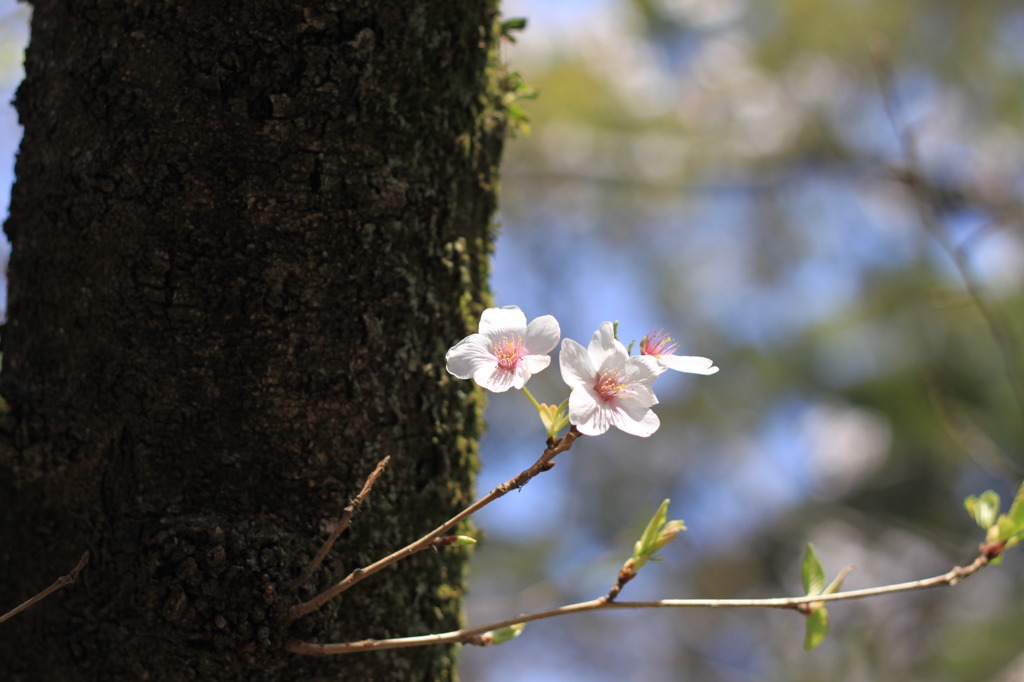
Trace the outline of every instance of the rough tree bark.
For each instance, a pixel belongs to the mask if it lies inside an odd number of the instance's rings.
[[[495,0],[225,0],[37,0],[23,84],[15,101],[25,129],[7,231],[13,246],[1,392],[13,408],[0,421],[0,611],[9,608],[72,567],[85,549],[93,555],[79,582],[5,624],[0,635],[0,678],[20,680],[244,680],[273,679],[430,680],[451,678],[451,651],[439,648],[321,660],[291,656],[281,649],[288,636],[336,640],[443,631],[458,624],[464,551],[425,552],[355,588],[325,610],[287,626],[280,616],[297,597],[282,590],[316,551],[330,524],[380,458],[391,454],[392,464],[319,575],[318,588],[428,530],[470,499],[481,396],[444,374],[444,350],[472,328],[485,302],[495,175],[503,128],[495,51]]]

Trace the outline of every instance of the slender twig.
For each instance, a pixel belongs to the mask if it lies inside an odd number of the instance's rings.
[[[943,586],[951,586],[977,572],[990,562],[991,555],[984,551],[968,566],[958,566],[941,575],[926,579],[872,588],[798,597],[755,599],[666,599],[655,601],[618,602],[609,600],[607,595],[588,601],[568,605],[527,615],[522,615],[476,627],[429,635],[377,640],[371,639],[342,643],[320,643],[300,641],[289,642],[285,647],[292,653],[310,655],[334,655],[367,651],[454,643],[483,644],[480,634],[513,625],[588,611],[657,608],[771,608],[801,611],[806,609],[806,604],[864,598]]]
[[[49,586],[25,602],[4,614],[0,615],[0,624],[17,614],[29,608],[38,602],[44,599],[52,593],[61,588],[76,581],[78,575],[88,562],[89,558],[89,553],[87,550],[82,556],[76,566],[66,575],[60,577]]]
[[[368,566],[356,569],[333,586],[309,600],[293,606],[288,613],[289,619],[293,620],[319,609],[325,603],[362,580],[407,557],[433,546],[436,538],[446,534],[459,523],[512,490],[520,488],[540,473],[554,466],[553,459],[558,455],[568,450],[579,435],[573,426],[564,437],[556,441],[549,440],[548,446],[536,462],[516,476],[501,484],[440,526],[408,545]]]
[[[619,572],[616,581],[603,598],[607,601],[610,602],[617,598],[624,586],[637,575],[636,569],[634,567],[633,558],[627,561]]]
[[[610,588],[609,592],[602,598],[607,602],[611,602],[615,600],[629,578],[624,579],[621,572],[620,576],[614,585]]]
[[[896,97],[893,91],[890,65],[883,51],[878,48],[875,55],[876,72],[887,116],[899,141],[906,168],[901,178],[915,199],[915,203],[922,226],[947,254],[954,264],[966,291],[984,320],[998,348],[1007,373],[1007,378],[1019,408],[1024,412],[1024,374],[1014,341],[1009,332],[999,320],[981,292],[981,288],[971,273],[965,244],[957,247],[941,228],[938,221],[943,209],[939,202],[939,195],[925,173],[918,152],[916,139],[912,131],[902,124]]]
[[[320,550],[307,566],[299,577],[289,584],[288,589],[294,592],[305,583],[320,566],[322,562],[344,530],[348,527],[352,518],[365,498],[370,492],[374,484],[383,472],[390,460],[390,456],[385,456],[376,466],[374,470],[368,477],[358,495],[350,501],[344,510],[333,532],[323,544]]]

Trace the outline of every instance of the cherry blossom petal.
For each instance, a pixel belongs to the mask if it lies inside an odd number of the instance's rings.
[[[581,387],[591,383],[596,375],[596,369],[592,364],[588,352],[577,341],[570,339],[565,339],[562,343],[559,359],[563,381],[571,388]]]
[[[630,386],[630,390],[617,397],[615,401],[616,406],[634,415],[637,419],[641,413],[659,403],[659,400],[651,389],[641,384],[635,384]]]
[[[551,359],[548,355],[530,355],[523,358],[526,370],[529,375],[535,374],[545,369],[550,365]]]
[[[628,358],[625,363],[627,375],[632,381],[644,384],[651,384],[663,371],[658,360],[652,357],[646,356],[634,356]]]
[[[449,350],[446,356],[447,370],[455,376],[461,379],[468,379],[474,376],[479,366],[483,364],[495,364],[490,342],[482,334],[472,334],[461,341]]]
[[[660,420],[656,413],[648,409],[638,419],[634,419],[634,416],[623,410],[617,410],[613,412],[612,417],[614,426],[626,433],[641,437],[648,437],[657,431],[660,426]]]
[[[615,339],[613,322],[606,322],[601,324],[593,336],[587,350],[592,363],[600,370],[608,367],[620,365],[628,356],[625,346]]]
[[[500,308],[491,308],[485,309],[481,317],[479,328],[479,333],[493,340],[497,340],[503,337],[511,337],[522,336],[527,324],[526,316],[518,306],[507,306]]]
[[[611,411],[603,409],[598,396],[588,387],[584,387],[573,389],[570,394],[569,401],[569,412],[570,418],[579,431],[584,435],[593,436],[600,435],[606,432],[612,425]]]
[[[715,366],[713,361],[704,357],[690,356],[662,355],[657,358],[666,368],[682,372],[706,375],[711,375],[718,372],[719,368]]]
[[[495,366],[493,367],[481,367],[473,377],[477,384],[486,389],[496,393],[504,392],[512,388],[520,388],[525,383],[517,373],[513,372]],[[519,383],[518,387],[515,383]]]
[[[533,319],[527,327],[524,342],[531,354],[547,354],[557,345],[560,337],[560,328],[556,319],[550,314]]]

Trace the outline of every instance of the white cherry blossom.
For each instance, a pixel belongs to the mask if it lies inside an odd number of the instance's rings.
[[[447,371],[461,379],[471,378],[482,387],[493,392],[504,392],[511,388],[522,389],[533,374],[540,372],[550,364],[549,352],[557,345],[560,335],[559,324],[552,315],[541,316],[527,324],[526,315],[516,306],[488,308],[482,314],[478,332],[467,337],[451,348],[446,355]]]
[[[563,379],[572,389],[569,399],[569,419],[583,435],[603,435],[612,425],[629,434],[646,437],[654,433],[660,427],[660,420],[650,408],[659,402],[652,389],[653,381],[663,370],[654,356],[629,356],[626,348],[615,338],[613,323],[605,322],[596,331],[587,349],[573,339],[566,339],[561,343],[560,366]]]

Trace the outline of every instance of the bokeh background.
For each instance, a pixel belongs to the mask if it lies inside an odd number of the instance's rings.
[[[601,321],[618,320],[623,341],[663,328],[680,342],[684,353],[712,357],[722,370],[712,378],[669,373],[657,381],[662,428],[648,440],[616,433],[580,440],[553,470],[481,513],[466,617],[472,625],[605,594],[646,521],[665,497],[690,529],[624,589],[622,598],[783,596],[800,594],[799,560],[811,541],[830,576],[849,564],[857,566],[844,587],[857,588],[929,577],[972,559],[982,535],[962,510],[963,497],[992,487],[1009,500],[1024,474],[1024,374],[1021,359],[1024,265],[1021,193],[1024,171],[1024,6],[1005,0],[504,0],[505,15],[528,17],[529,26],[504,45],[506,60],[538,97],[519,100],[530,126],[508,144],[493,282],[497,303],[559,318],[564,335],[586,343]],[[533,623],[512,643],[463,653],[462,679],[472,682],[621,681],[1016,681],[1024,679],[1024,551],[1016,550],[1003,563],[953,588],[833,605],[830,636],[810,655],[802,650],[803,618],[781,611],[658,611],[589,614]],[[531,464],[543,447],[543,431],[526,399],[511,392],[491,397],[479,489],[485,491]],[[0,96],[9,101],[18,82],[29,9],[0,0]],[[0,188],[10,185],[19,131],[13,110],[0,106]],[[555,365],[530,383],[540,400],[559,403],[566,395]]]
[[[529,19],[504,54],[538,97],[521,101],[532,131],[508,144],[493,281],[497,303],[559,318],[564,335],[586,344],[601,321],[618,320],[624,342],[662,328],[679,340],[685,354],[711,356],[722,370],[711,378],[669,372],[657,381],[662,429],[647,440],[616,433],[580,442],[549,472],[479,515],[485,538],[475,553],[467,613],[472,624],[592,598],[606,592],[646,520],[664,497],[690,529],[625,588],[621,598],[786,596],[801,593],[799,563],[806,542],[813,542],[829,576],[853,563],[844,587],[858,588],[929,577],[972,559],[982,535],[961,508],[964,496],[995,488],[1008,503],[1024,473],[1021,353],[1024,271],[1021,195],[1024,164],[1024,7],[1019,2],[939,0],[504,0],[504,15]],[[833,605],[830,636],[810,655],[802,649],[803,617],[779,611],[670,611],[590,614],[528,624],[521,638],[499,647],[463,651],[466,681],[909,681],[1024,680],[1024,556],[1010,552],[1003,563],[953,588]],[[491,396],[479,489],[486,490],[530,464],[541,450],[542,431],[525,399],[513,393]],[[530,382],[537,399],[558,403],[566,394],[555,367]]]

